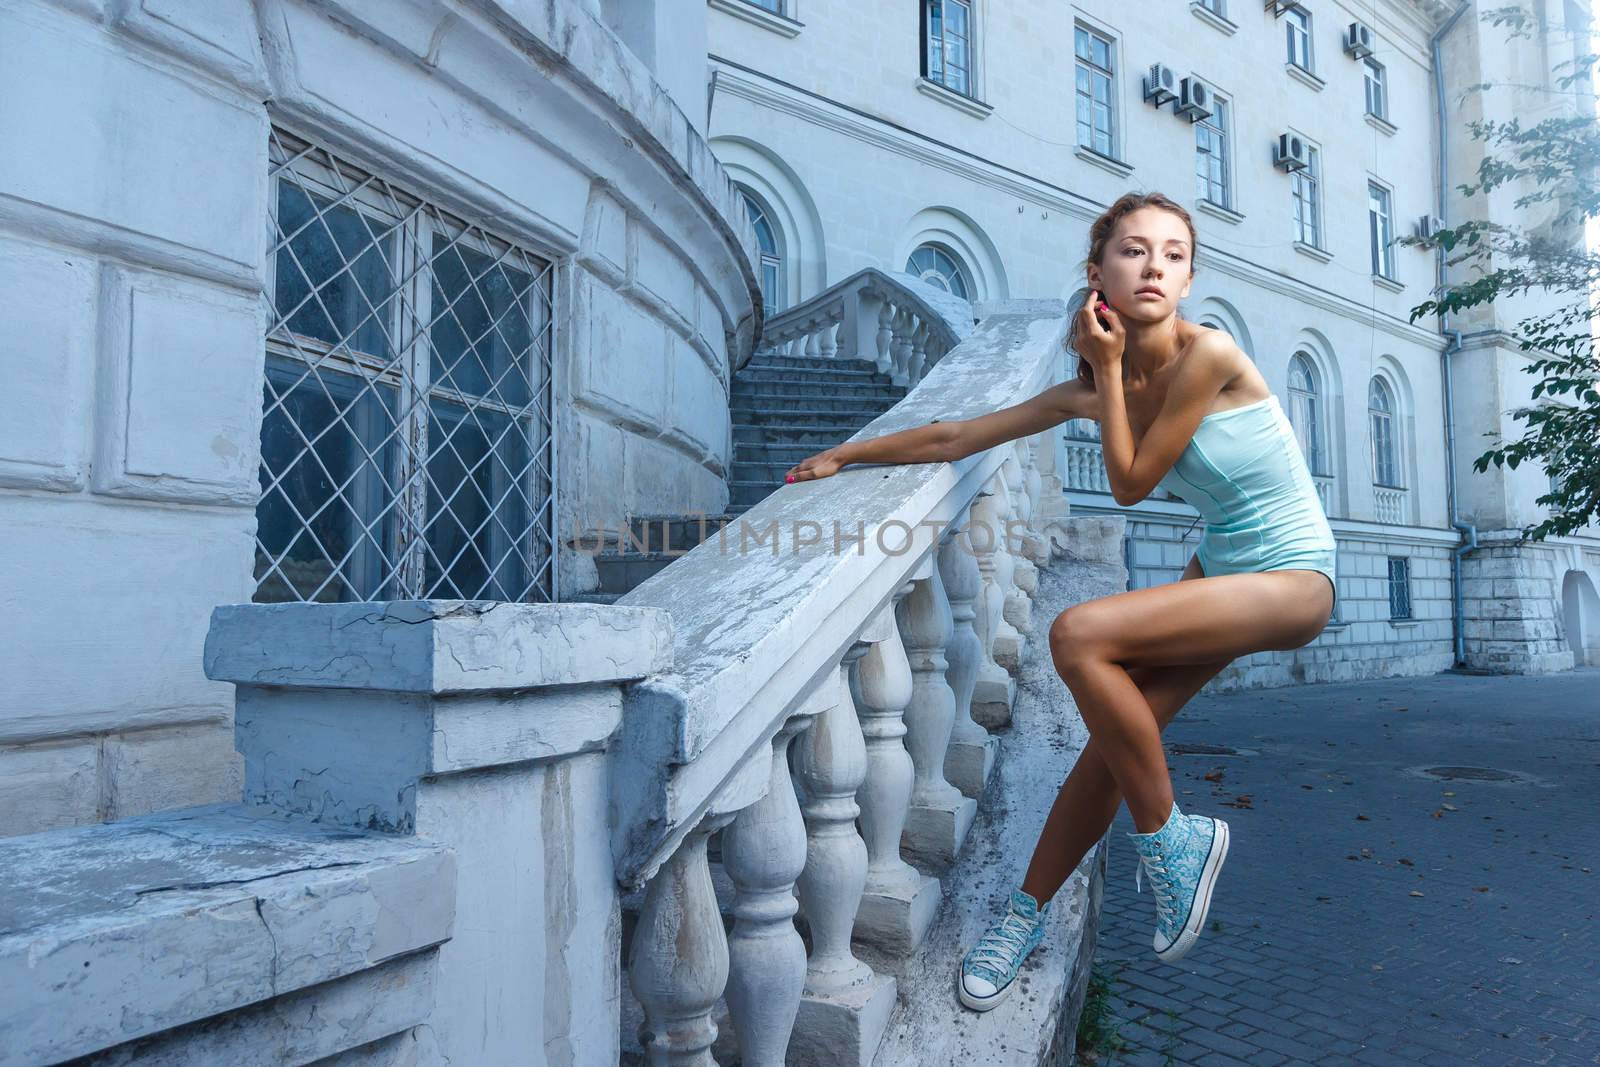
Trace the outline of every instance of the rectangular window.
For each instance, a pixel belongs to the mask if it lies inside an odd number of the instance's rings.
[[[1229,102],[1219,96],[1214,98],[1213,114],[1195,123],[1196,149],[1197,197],[1231,209],[1230,179],[1228,161]]]
[[[1292,193],[1296,239],[1318,248],[1322,247],[1320,224],[1320,149],[1307,144],[1309,162],[1307,167],[1294,171],[1292,175]]]
[[[1369,180],[1369,232],[1373,273],[1393,280],[1395,276],[1391,204],[1389,191]]]
[[[269,291],[254,599],[265,602],[387,600],[433,597],[517,601],[553,601],[552,265],[276,128],[269,143]]]
[[[1311,34],[1311,15],[1301,7],[1289,10],[1284,17],[1287,43],[1287,60],[1308,71],[1312,71]]]
[[[923,0],[923,13],[925,48],[924,53],[925,77],[961,94],[971,95],[971,0]]]
[[[1390,619],[1408,619],[1412,617],[1409,587],[1409,576],[1408,559],[1401,557],[1388,557],[1388,582],[1390,615]]]
[[[1220,16],[1226,17],[1226,12],[1224,4],[1224,0],[1200,0],[1201,6]]]
[[[1080,26],[1075,28],[1075,87],[1077,144],[1109,157],[1115,157],[1113,90],[1112,45],[1110,40],[1095,32]]]
[[[1368,57],[1364,62],[1365,98],[1366,112],[1380,118],[1387,118],[1385,67]]]

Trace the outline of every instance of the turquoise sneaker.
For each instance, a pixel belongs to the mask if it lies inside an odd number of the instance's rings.
[[[1173,963],[1187,953],[1203,930],[1215,883],[1228,849],[1230,831],[1226,822],[1212,817],[1182,814],[1175,801],[1167,822],[1160,830],[1150,834],[1130,833],[1141,862],[1136,873],[1136,892],[1140,889],[1141,874],[1149,873],[1156,898],[1157,918],[1152,944],[1159,959]]]
[[[1008,995],[1023,960],[1042,941],[1045,920],[1049,914],[1050,902],[1040,907],[1033,897],[1019,889],[1012,892],[1007,913],[985,933],[976,946],[963,959],[958,984],[958,994],[963,1005],[977,1011],[988,1011]]]

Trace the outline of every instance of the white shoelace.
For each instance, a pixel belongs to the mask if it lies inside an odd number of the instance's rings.
[[[996,977],[1000,977],[1013,968],[1026,943],[1034,925],[1014,912],[1008,912],[997,926],[986,933],[972,952],[970,959],[972,965],[994,971]]]
[[[1142,891],[1141,875],[1148,863],[1152,876],[1152,887],[1156,900],[1158,919],[1169,922],[1176,911],[1172,903],[1174,897],[1168,893],[1166,880],[1168,872],[1164,865],[1160,865],[1142,856],[1136,871],[1136,893]]]

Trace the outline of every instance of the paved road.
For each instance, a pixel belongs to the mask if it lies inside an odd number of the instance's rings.
[[[1150,949],[1155,904],[1149,888],[1135,895],[1131,822],[1124,807],[1113,827],[1097,966],[1116,975],[1112,1008],[1128,1048],[1096,1064],[1319,1065],[1600,1064],[1600,668],[1540,677],[1455,675],[1287,688],[1195,698],[1164,735],[1180,805],[1228,821],[1233,837],[1205,933],[1185,960],[1163,965]],[[1511,773],[1510,781],[1429,777],[1424,769],[1443,767]],[[1185,750],[1206,745],[1233,747],[1238,756]]]

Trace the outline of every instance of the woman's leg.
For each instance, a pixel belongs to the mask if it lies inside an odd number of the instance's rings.
[[[1052,804],[1021,888],[1041,904],[1050,899],[1110,826],[1123,797],[1092,735]],[[1162,730],[1189,700],[1231,660],[1223,659],[1213,662],[1162,667],[1148,666],[1130,668],[1128,673],[1143,694]],[[1189,560],[1178,581],[1190,581],[1205,577],[1196,554]]]
[[[1326,578],[1311,570],[1299,569],[1218,575],[1130,591],[1085,602],[1064,610],[1050,627],[1049,640],[1054,664],[1076,699],[1080,711],[1128,807],[1138,834],[1156,833],[1169,820],[1173,798],[1157,716],[1129,672],[1137,667],[1191,666],[1228,661],[1253,651],[1299,648],[1325,628],[1333,596]]]
[[[1101,754],[1096,739],[1091,736],[1052,805],[1021,887],[1041,905],[1049,900],[1109,828],[1123,797]],[[1188,701],[1231,660],[1211,663],[1162,667],[1134,667],[1128,671],[1153,711],[1162,729]]]

